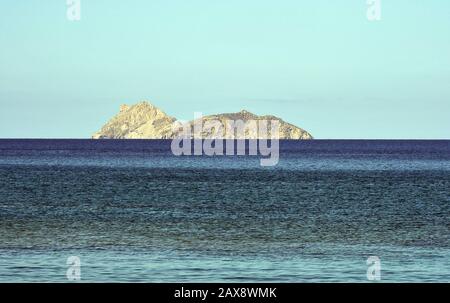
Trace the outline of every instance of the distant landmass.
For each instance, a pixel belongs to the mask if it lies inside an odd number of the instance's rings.
[[[91,137],[94,139],[171,139],[179,137],[181,131],[173,127],[178,120],[168,115],[161,110],[148,102],[144,101],[133,105],[121,105],[119,113],[109,121],[97,132]],[[303,129],[286,122],[279,118],[271,115],[259,116],[245,110],[235,113],[228,113],[205,116],[200,118],[204,124],[215,121],[220,121],[223,126],[226,120],[243,121],[245,124],[245,133],[243,134],[225,132],[221,135],[217,135],[215,129],[205,129],[201,130],[201,134],[196,133],[193,126],[196,121],[190,121],[185,124],[192,129],[192,136],[196,138],[258,139],[262,138],[256,125],[250,121],[275,120],[279,122],[279,139],[292,139],[296,140],[309,139],[313,139],[312,135]],[[268,128],[270,136],[270,122]]]

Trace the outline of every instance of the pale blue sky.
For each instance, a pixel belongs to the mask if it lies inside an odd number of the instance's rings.
[[[327,0],[303,1],[299,0],[257,1],[170,0],[133,1],[81,0],[81,20],[73,23],[66,19],[66,0],[2,0],[0,6],[0,138],[87,138],[118,111],[120,104],[149,100],[170,115],[187,120],[193,118],[193,112],[200,111],[206,114],[238,111],[244,108],[258,114],[273,114],[308,130],[317,138],[450,138],[450,0],[382,0],[382,20],[370,23],[366,17],[366,0]]]

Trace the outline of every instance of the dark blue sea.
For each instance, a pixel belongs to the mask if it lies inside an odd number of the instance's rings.
[[[81,281],[114,282],[367,282],[367,258],[374,255],[380,259],[381,282],[450,281],[450,141],[383,141],[349,140],[281,141],[279,165],[272,167],[260,167],[260,156],[173,156],[168,140],[0,140],[0,282],[67,282],[67,257],[76,255],[81,261]]]

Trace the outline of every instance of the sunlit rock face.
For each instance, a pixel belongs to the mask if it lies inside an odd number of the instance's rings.
[[[172,125],[176,120],[175,118],[169,116],[153,105],[147,102],[141,102],[131,106],[125,105],[120,106],[120,112],[109,121],[97,132],[91,137],[95,139],[156,139],[169,138],[173,136]]]

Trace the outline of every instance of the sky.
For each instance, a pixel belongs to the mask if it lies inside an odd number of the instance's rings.
[[[195,111],[207,114],[248,110],[257,114],[272,114],[307,130],[317,139],[450,139],[450,0],[381,0],[380,21],[370,21],[367,17],[368,5],[365,0],[326,0],[305,1],[297,0],[226,0],[136,0],[132,1],[104,0],[80,0],[80,21],[72,21],[67,18],[67,0],[2,0],[0,4],[0,138],[88,138],[117,113],[121,104],[131,104],[144,100],[151,102],[170,115],[183,120],[192,120]]]

